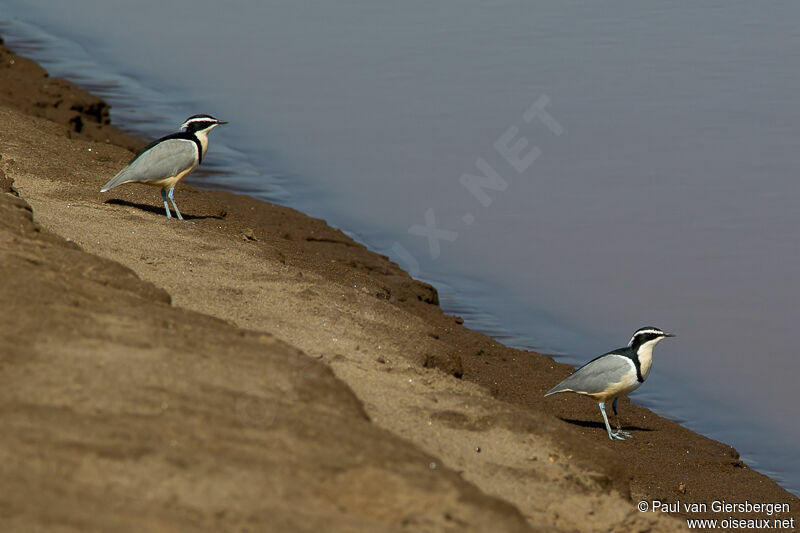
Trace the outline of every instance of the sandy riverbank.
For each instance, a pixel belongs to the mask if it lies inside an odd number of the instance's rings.
[[[544,400],[542,394],[571,370],[540,354],[509,349],[440,312],[435,289],[413,280],[385,257],[372,253],[322,222],[290,209],[231,194],[179,187],[178,198],[186,223],[165,219],[156,189],[134,185],[99,194],[99,187],[132,157],[126,149],[142,145],[107,124],[102,102],[65,82],[50,80],[33,64],[0,49],[0,170],[21,196],[2,193],[2,299],[6,320],[2,338],[0,402],[4,431],[0,444],[2,484],[19,488],[0,495],[0,520],[20,530],[39,528],[57,530],[155,529],[312,531],[317,530],[565,530],[672,531],[682,528],[678,520],[635,510],[638,500],[787,502],[798,516],[800,502],[771,480],[743,465],[734,449],[691,432],[640,407],[623,405],[626,424],[635,428],[633,441],[609,443],[593,402],[569,396]]]

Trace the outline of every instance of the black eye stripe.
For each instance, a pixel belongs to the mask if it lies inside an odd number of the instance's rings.
[[[197,131],[202,130],[217,124],[217,122],[210,120],[197,120],[187,123],[186,126],[187,128],[193,131]]]

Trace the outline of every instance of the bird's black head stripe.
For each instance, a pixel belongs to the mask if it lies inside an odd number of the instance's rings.
[[[194,132],[200,131],[208,128],[218,124],[218,122],[209,120],[197,120],[187,124],[186,127],[187,131]]]
[[[638,352],[638,348],[644,344],[652,340],[665,337],[665,333],[657,328],[642,328],[634,334],[630,341],[629,346]]]

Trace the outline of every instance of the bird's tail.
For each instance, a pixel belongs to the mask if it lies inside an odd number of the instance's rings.
[[[544,394],[545,397],[554,394],[561,392],[568,392],[573,390],[565,386],[563,382],[562,382],[557,385]]]
[[[101,188],[100,192],[105,192],[119,185],[128,181],[128,172],[127,174],[128,166],[118,173],[111,179]]]

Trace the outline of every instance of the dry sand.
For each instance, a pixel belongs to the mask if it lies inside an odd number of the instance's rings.
[[[681,520],[637,511],[632,501],[786,501],[798,517],[800,502],[766,477],[744,466],[734,449],[691,432],[640,407],[624,404],[625,422],[636,435],[631,441],[610,443],[592,401],[571,396],[543,399],[541,395],[570,370],[539,354],[509,349],[440,312],[436,291],[322,222],[290,209],[223,192],[200,191],[181,184],[175,195],[187,221],[166,220],[157,189],[131,184],[101,195],[98,189],[132,157],[125,148],[142,144],[109,127],[96,105],[68,106],[63,117],[30,110],[56,108],[69,98],[92,103],[92,97],[59,80],[56,85],[33,65],[0,49],[0,169],[22,197],[2,193],[2,298],[6,321],[2,340],[0,402],[4,432],[0,444],[2,486],[17,488],[0,494],[0,529],[23,530],[246,530],[292,531],[409,530],[671,531],[684,529]]]

